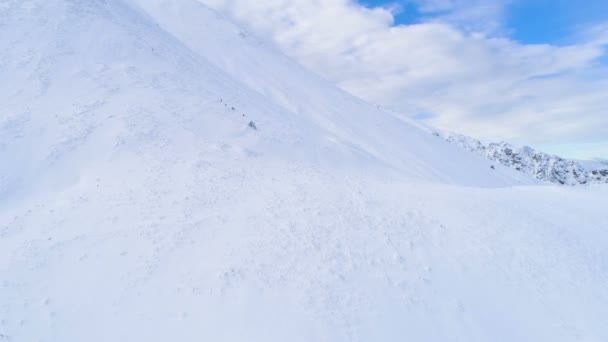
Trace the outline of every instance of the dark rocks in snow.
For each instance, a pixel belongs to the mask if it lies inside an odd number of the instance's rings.
[[[608,177],[608,170],[595,170],[591,172],[594,176],[603,177]]]
[[[497,162],[503,165],[528,174],[538,179],[564,185],[603,184],[608,184],[608,170],[587,170],[579,163],[575,161],[537,151],[530,147],[526,146],[519,148],[505,142],[484,144],[478,140],[459,134],[454,134],[433,132],[433,135],[440,137],[465,149]]]
[[[251,129],[257,130],[257,127],[254,121],[250,121],[248,125],[248,127],[253,128]]]

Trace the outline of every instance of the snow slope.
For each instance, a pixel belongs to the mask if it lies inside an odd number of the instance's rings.
[[[608,313],[606,232],[605,189],[535,187],[525,188],[481,189],[382,182],[282,165],[227,163],[202,159],[174,164],[150,163],[132,171],[147,174],[146,179],[114,180],[122,175],[122,170],[105,170],[92,180],[48,200],[42,200],[4,214],[0,258],[2,333],[13,341],[201,341],[390,341],[403,339],[433,341],[604,341],[608,336],[604,318]]]
[[[599,170],[608,169],[608,162],[607,160],[599,159],[592,159],[590,160],[577,160],[577,162],[581,164],[584,167],[589,170]]]
[[[490,162],[438,139],[415,127],[345,94],[239,30],[212,11],[194,1],[93,0],[0,0],[0,341],[389,341],[393,340],[458,341],[608,340],[604,318],[608,313],[608,218],[604,213],[607,188],[572,189],[533,185],[522,175],[507,168],[490,169]]]
[[[173,1],[169,0],[133,0],[162,27],[211,63],[280,106],[292,117],[299,117],[311,123],[325,135],[316,144],[331,142],[331,149],[344,148],[352,149],[367,158],[387,164],[398,173],[399,177],[409,176],[419,179],[480,186],[498,186],[529,183],[528,179],[505,168],[494,174],[486,172],[490,165],[487,161],[462,153],[448,144],[438,143],[408,122],[396,118],[348,94],[320,78],[228,21],[219,14],[196,0]],[[357,168],[369,163],[357,163]]]
[[[381,174],[470,185],[500,186],[524,182],[523,178],[507,170],[492,174],[487,173],[488,162],[431,139],[417,129],[386,115],[308,74],[280,55],[243,43],[239,31],[196,2],[185,0],[166,3],[192,15],[200,13],[195,19],[212,26],[209,31],[216,40],[202,45],[217,48],[204,54],[184,42],[189,40],[163,30],[143,10],[153,12],[155,1],[147,1],[144,9],[122,1],[4,1],[2,39],[4,46],[2,57],[2,127],[5,131],[3,145],[11,145],[3,161],[14,166],[0,174],[0,193],[10,194],[36,184],[36,180],[49,165],[62,178],[68,178],[65,169],[74,170],[80,166],[59,166],[64,157],[81,162],[117,151],[107,143],[131,137],[141,143],[165,141],[166,146],[192,146],[198,139],[243,150],[247,153],[295,159],[300,162],[330,164],[334,167],[385,169]],[[242,44],[246,57],[235,60],[234,65],[244,65],[232,72],[243,76],[230,77],[208,59],[230,60],[231,56],[241,56],[237,44]],[[258,87],[245,87],[242,80],[259,79]],[[175,16],[173,23],[188,23],[187,17]],[[260,132],[251,132],[246,126],[252,120]],[[30,138],[35,136],[38,144],[32,147]],[[31,154],[31,159],[19,158],[24,153]],[[75,157],[72,150],[88,157]],[[131,140],[123,145],[132,149]],[[274,74],[277,80],[267,78]]]

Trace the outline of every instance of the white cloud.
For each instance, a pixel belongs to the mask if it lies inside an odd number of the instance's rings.
[[[543,145],[608,141],[608,72],[596,61],[605,53],[604,45],[608,43],[608,26],[598,26],[581,34],[578,41],[569,46],[524,45],[492,33],[498,29],[507,0],[416,0],[421,11],[435,14],[432,20],[421,24],[394,27],[393,8],[369,9],[347,0],[200,0],[231,15],[260,35],[270,38],[287,54],[348,91],[369,101],[387,106],[411,116],[425,114],[432,125],[486,139],[505,139],[520,143]]]
[[[424,14],[433,15],[433,20],[451,24],[466,32],[477,32],[490,33],[499,30],[504,16],[505,8],[512,0],[409,0],[409,2],[416,4],[420,12]]]

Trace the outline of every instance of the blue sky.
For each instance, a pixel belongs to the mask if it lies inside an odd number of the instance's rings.
[[[588,0],[584,1],[568,0],[513,0],[505,3],[501,19],[504,30],[500,33],[510,38],[525,44],[549,44],[560,45],[570,43],[581,29],[608,21],[608,0]],[[396,25],[403,24],[408,25],[423,22],[445,14],[448,10],[425,11],[420,9],[422,1],[410,0],[389,1],[379,0],[362,0],[358,2],[367,7],[392,7],[396,5],[400,8],[395,14]],[[494,0],[486,0],[491,3]]]
[[[541,44],[539,43],[559,44],[568,43],[578,30],[588,26],[599,24],[608,20],[608,1],[602,0],[577,1],[569,0],[520,0],[507,7],[506,25],[512,30],[512,38],[525,43]]]
[[[479,17],[469,17],[469,21],[482,21],[490,19],[490,22],[497,22],[497,26],[492,26],[486,33],[491,37],[506,38],[523,45],[549,45],[558,47],[575,46],[582,40],[586,31],[608,23],[608,0],[590,0],[586,1],[564,0],[483,0],[479,1],[473,0],[404,0],[387,2],[382,0],[358,0],[359,4],[369,8],[388,7],[394,14],[395,26],[418,24],[439,20],[450,21],[450,15],[459,10],[476,7],[480,8],[488,4],[497,5]],[[579,138],[561,143],[530,143],[548,152],[576,158],[608,157],[608,141],[598,138],[587,141]],[[591,77],[600,80],[606,79],[606,70],[603,66],[608,66],[608,49],[604,47],[606,54],[592,60],[601,67],[590,70]],[[425,111],[411,117],[424,120],[434,116]],[[451,22],[456,26],[463,26],[461,22]],[[429,8],[429,3],[435,4],[435,8]],[[579,111],[585,111],[584,105]],[[466,32],[466,27],[460,27]],[[525,138],[519,142],[525,143]],[[553,77],[550,75],[542,77]]]

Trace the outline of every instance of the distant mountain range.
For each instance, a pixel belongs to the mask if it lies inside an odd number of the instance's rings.
[[[569,186],[589,184],[608,184],[608,161],[603,160],[583,161],[571,160],[541,152],[527,146],[520,147],[504,142],[485,144],[478,140],[461,134],[433,132],[434,135],[474,153],[481,155],[502,165],[530,175],[537,179]]]

